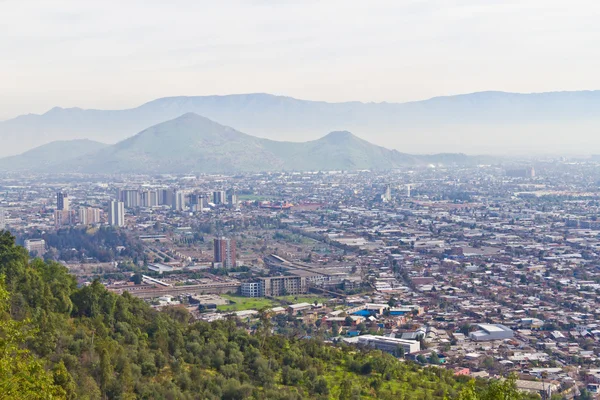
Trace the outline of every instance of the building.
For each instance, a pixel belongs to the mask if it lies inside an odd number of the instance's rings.
[[[149,207],[147,208],[158,206],[159,204],[159,193],[155,190],[146,190],[141,192],[140,197],[140,203],[141,207]]]
[[[183,211],[186,207],[186,197],[187,193],[183,191],[174,191],[173,198],[172,209],[176,211]]]
[[[4,230],[6,227],[6,221],[5,212],[4,208],[0,207],[0,230]]]
[[[235,268],[236,264],[236,247],[235,240],[226,238],[221,238],[217,239],[214,239],[214,264],[219,265],[225,268]]]
[[[46,252],[46,245],[45,240],[41,239],[27,239],[24,244],[26,249],[30,254],[34,254],[35,256],[42,257]]]
[[[68,195],[66,192],[57,192],[57,207],[56,209],[60,211],[68,211],[70,207]]]
[[[526,168],[521,168],[507,169],[506,171],[506,175],[507,177],[518,178],[534,178],[535,176],[535,169],[532,167],[524,167]]]
[[[241,284],[240,291],[241,295],[245,297],[262,297],[261,295],[260,284],[259,282],[246,282]]]
[[[136,208],[140,206],[140,192],[136,189],[118,189],[117,194],[117,201],[122,202],[125,208]]]
[[[108,219],[108,224],[112,226],[125,226],[124,214],[125,215],[124,207],[124,203],[120,201],[111,201],[109,206]]]
[[[237,205],[238,201],[236,193],[234,189],[229,189],[227,192],[227,204],[232,207],[234,207]]]
[[[478,326],[480,330],[473,332],[471,332],[469,336],[471,340],[478,341],[488,341],[509,339],[513,337],[514,335],[513,331],[509,328],[503,325],[499,324],[479,324]]]
[[[81,207],[79,210],[79,223],[82,225],[92,225],[97,224],[101,222],[100,217],[100,209],[91,207]]]
[[[55,226],[57,229],[66,226],[70,226],[74,224],[74,219],[75,214],[74,211],[70,210],[60,210],[56,209],[54,213],[55,222]],[[67,202],[68,204],[68,199]]]
[[[261,297],[267,296],[270,297],[274,296],[295,295],[308,293],[309,286],[305,277],[299,276],[279,276],[275,277],[271,277],[259,278]]]
[[[164,205],[171,206],[174,202],[174,191],[169,189],[162,189],[158,191],[158,205]]]
[[[212,199],[214,204],[216,205],[225,204],[226,200],[226,195],[225,191],[213,191],[212,194]]]
[[[391,190],[391,186],[390,184],[386,184],[384,192],[381,197],[383,202],[390,202],[392,199]]]
[[[420,342],[416,341],[382,336],[368,335],[363,335],[358,337],[358,343],[367,346],[375,348],[393,354],[398,354],[399,348],[402,348],[405,354],[415,353],[420,351]]]

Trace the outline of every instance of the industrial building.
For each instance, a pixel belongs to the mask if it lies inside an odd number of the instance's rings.
[[[358,343],[364,345],[372,347],[389,353],[396,354],[399,347],[403,348],[405,354],[411,354],[420,351],[420,342],[411,340],[401,339],[390,337],[370,335],[363,335],[358,337]]]
[[[478,326],[480,330],[470,333],[470,339],[476,341],[488,341],[509,339],[513,337],[514,335],[513,331],[509,328],[503,325],[499,324],[479,324]]]

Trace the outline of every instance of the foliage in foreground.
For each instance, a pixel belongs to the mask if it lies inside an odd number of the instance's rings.
[[[37,259],[30,263],[25,249],[15,246],[13,237],[4,231],[0,236],[0,273],[5,279],[0,285],[0,398],[133,399],[348,399],[372,398],[385,399],[414,399],[455,398],[463,400],[520,399],[511,380],[480,387],[439,368],[420,368],[416,364],[399,362],[390,355],[342,346],[329,346],[314,340],[301,340],[272,335],[268,318],[263,318],[252,336],[238,320],[225,320],[212,323],[193,321],[185,309],[173,308],[160,312],[126,293],[120,296],[109,292],[97,281],[78,290],[74,279],[62,265]]]

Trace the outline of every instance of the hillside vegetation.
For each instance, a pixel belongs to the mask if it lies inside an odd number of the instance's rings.
[[[193,321],[185,309],[173,308],[158,312],[142,301],[126,293],[119,296],[109,292],[97,281],[78,289],[75,280],[61,264],[37,259],[30,261],[25,250],[15,245],[13,236],[6,232],[0,232],[0,352],[0,399],[303,399],[307,398],[328,399],[521,399],[510,380],[490,384],[467,382],[469,378],[455,378],[451,372],[438,368],[422,368],[380,352],[324,344],[315,340],[293,339],[271,334],[269,318],[263,314],[254,328],[232,319],[210,323]]]

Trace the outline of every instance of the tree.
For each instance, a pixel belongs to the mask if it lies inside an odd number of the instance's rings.
[[[142,275],[143,274],[137,273],[133,275],[132,276],[130,279],[133,283],[137,285],[141,284],[143,280]]]
[[[396,351],[396,356],[402,358],[405,356],[405,351],[403,346],[402,345],[398,345]]]
[[[20,321],[13,321],[8,314],[10,296],[5,287],[4,277],[0,277],[0,387],[0,399],[22,399],[45,398],[66,398],[67,393],[60,385],[56,383],[53,374],[45,370],[43,363],[32,355],[29,350],[22,348],[22,345],[31,333],[28,320]]]

